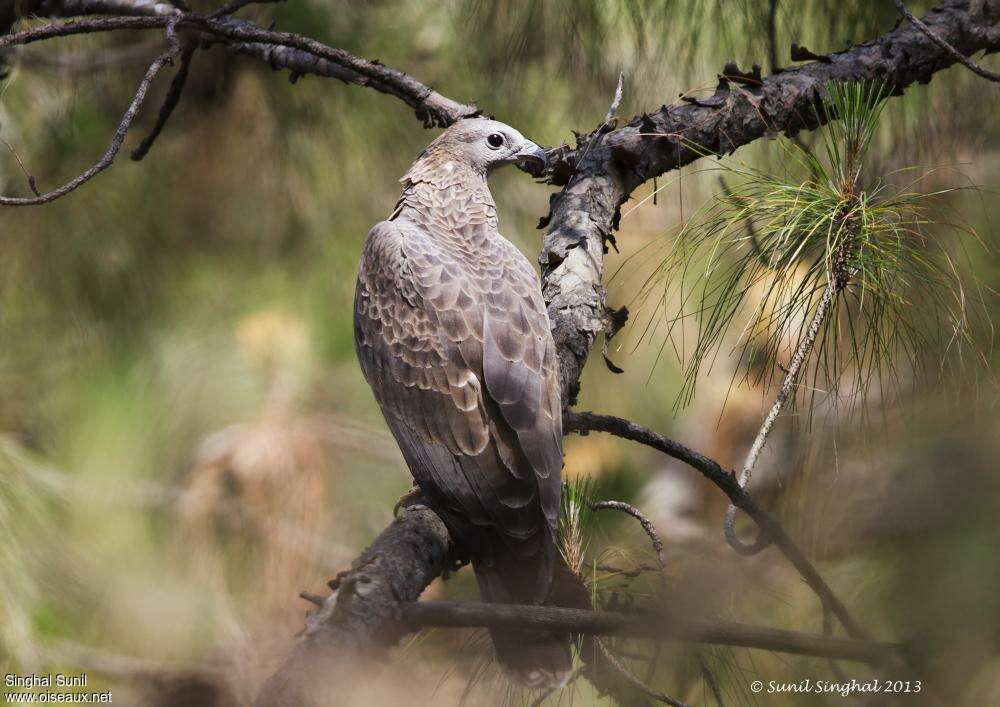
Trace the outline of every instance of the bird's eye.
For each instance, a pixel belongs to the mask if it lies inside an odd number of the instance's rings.
[[[487,142],[491,148],[496,149],[500,148],[504,143],[504,138],[502,134],[496,133],[488,135]]]

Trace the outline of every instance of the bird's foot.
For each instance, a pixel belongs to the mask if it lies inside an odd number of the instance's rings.
[[[398,515],[399,510],[410,502],[420,498],[422,498],[422,491],[418,485],[414,484],[412,488],[406,493],[400,496],[394,507],[393,512],[394,517]]]

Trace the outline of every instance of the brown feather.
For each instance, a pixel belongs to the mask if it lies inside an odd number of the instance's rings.
[[[498,232],[495,206],[483,172],[457,158],[448,131],[432,144],[404,177],[404,192],[389,221],[378,223],[367,236],[360,265],[355,308],[356,346],[361,366],[417,483],[456,539],[471,554],[485,600],[491,601],[538,602],[548,594],[555,559],[562,462],[562,437],[557,360],[537,274],[526,258]],[[539,656],[549,649],[552,665],[535,666],[554,676],[568,667],[568,647],[562,637],[536,636]],[[502,635],[497,641],[498,653],[505,641]]]

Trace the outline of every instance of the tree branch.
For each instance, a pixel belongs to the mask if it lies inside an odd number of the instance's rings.
[[[716,153],[728,152],[773,130],[792,134],[820,123],[811,106],[824,94],[826,82],[881,78],[898,90],[917,80],[924,81],[956,60],[919,28],[911,25],[818,62],[768,77],[760,86],[730,90],[726,80],[711,98],[684,105],[665,106],[658,112],[637,117],[623,128],[581,139],[577,149],[558,148],[550,152],[554,165],[548,181],[566,188],[553,199],[541,259],[545,276],[543,287],[554,327],[563,372],[563,400],[567,407],[576,401],[580,373],[597,335],[611,331],[619,320],[606,309],[601,281],[604,248],[618,222],[620,206],[642,182],[699,158],[699,151],[683,148],[685,141]],[[169,17],[176,19],[177,27],[199,31],[202,41],[221,43],[234,53],[252,56],[292,72],[293,77],[308,73],[333,77],[395,96],[413,107],[426,126],[442,126],[481,113],[476,106],[448,99],[405,73],[299,35],[262,29],[251,23],[229,17],[218,19],[180,10],[174,5],[148,0],[36,0],[26,3],[26,14],[68,17],[92,14],[111,14],[119,16],[46,26],[0,37],[0,49],[71,34],[165,27]],[[971,13],[969,0],[949,0],[928,13],[923,24],[960,55],[1000,47],[1000,33],[982,13]]]
[[[179,103],[188,77],[192,58],[197,48],[197,44],[188,44],[182,49],[178,69],[169,88],[154,125],[149,133],[132,152],[130,156],[133,161],[140,161],[146,156]]]
[[[600,431],[649,446],[694,468],[723,491],[733,504],[748,514],[784,554],[823,603],[839,620],[849,635],[856,638],[867,638],[867,632],[862,629],[805,555],[786,533],[780,523],[758,504],[741,488],[734,472],[727,472],[715,461],[679,443],[628,420],[608,415],[601,415],[588,412],[565,412],[563,419],[565,433],[578,432]]]
[[[924,35],[945,51],[956,61],[972,71],[979,76],[993,82],[1000,82],[1000,75],[982,68],[955,49],[952,45],[939,37],[923,22],[914,16],[901,0],[893,0],[896,7],[901,14],[912,24],[922,31]]]
[[[174,33],[180,29],[197,32],[201,44],[221,43],[233,53],[253,56],[268,62],[273,68],[287,68],[294,78],[306,73],[313,73],[368,87],[399,98],[412,107],[426,127],[449,125],[459,119],[480,114],[478,107],[458,103],[438,93],[405,73],[299,35],[262,29],[249,22],[228,17],[217,19],[179,10],[172,5],[144,0],[51,0],[28,5],[28,9],[58,17],[115,13],[120,16],[84,19],[62,23],[52,23],[20,32],[0,36],[0,55],[7,48],[65,36],[125,30],[148,30],[166,28],[171,39],[171,48],[154,61],[136,93],[107,151],[95,165],[57,189],[33,198],[0,196],[0,205],[23,206],[48,203],[69,193],[111,165],[152,81],[166,63],[172,61],[179,51]],[[180,68],[151,134],[133,153],[133,159],[141,159],[164,126],[180,97],[193,49],[186,49]]]
[[[664,572],[665,566],[663,558],[663,543],[652,522],[635,507],[627,503],[619,501],[599,501],[592,504],[591,508],[595,511],[604,510],[615,510],[626,513],[636,519],[649,538],[652,546],[656,554],[660,572]]]
[[[175,18],[171,18],[164,23],[170,46],[151,63],[139,85],[133,99],[122,118],[108,148],[96,163],[79,175],[63,185],[51,191],[32,197],[8,197],[0,196],[0,205],[13,206],[37,205],[51,202],[71,192],[110,166],[114,160],[134,119],[145,99],[151,84],[165,64],[172,61],[180,51],[180,44],[175,32],[176,24]]]
[[[896,96],[914,82],[927,83],[935,73],[956,63],[956,59],[914,26],[906,25],[826,58],[766,77],[759,86],[736,85],[724,79],[713,96],[689,99],[637,117],[619,129],[579,137],[575,148],[566,147],[551,149],[549,182],[565,188],[551,199],[549,216],[539,225],[548,227],[539,259],[543,270],[543,289],[559,352],[564,406],[576,405],[580,374],[598,335],[614,330],[616,319],[606,305],[602,283],[603,257],[620,220],[620,209],[635,189],[646,181],[699,159],[707,153],[723,155],[766,135],[781,133],[794,137],[801,129],[816,129],[827,116],[813,107],[826,97],[828,82],[883,81]],[[947,0],[929,11],[922,20],[935,34],[965,56],[981,50],[1000,50],[1000,31],[984,13],[975,13],[969,0]]]
[[[132,0],[49,0],[37,4],[35,12],[50,17],[70,17],[95,14],[118,15],[113,17],[47,25],[0,38],[0,48],[74,34],[133,29],[141,30],[165,26],[168,17],[176,17],[178,28],[198,31],[202,42],[222,43],[230,52],[257,57],[268,62],[273,68],[290,70],[294,77],[308,73],[337,78],[346,82],[369,87],[400,99],[413,108],[426,127],[444,127],[460,119],[481,114],[477,106],[458,103],[440,94],[406,73],[297,34],[263,29],[248,21],[227,17],[218,18],[178,10],[170,5]]]
[[[336,694],[342,699],[346,684],[352,683],[352,672],[363,664],[368,667],[384,658],[386,652],[406,631],[401,622],[400,602],[415,602],[429,583],[446,570],[453,550],[447,529],[437,515],[427,507],[418,504],[406,507],[339,579],[336,590],[327,597],[322,607],[308,616],[305,629],[299,634],[289,655],[264,685],[254,704],[258,707],[297,707],[337,703]]]
[[[822,327],[839,288],[837,279],[831,276],[811,321],[789,364],[787,372],[780,386],[775,400],[764,420],[749,450],[738,479],[739,487],[746,491],[753,470],[774,424],[789,400],[793,398],[801,367],[810,353]],[[729,545],[740,554],[747,556],[756,554],[771,545],[771,538],[762,531],[752,543],[745,544],[736,536],[735,523],[737,507],[731,503],[726,512],[724,523],[724,534]]]
[[[412,629],[431,627],[474,628],[518,628],[577,634],[627,636],[635,638],[662,639],[753,648],[803,655],[878,664],[902,649],[899,645],[852,638],[838,637],[767,628],[720,620],[694,620],[671,615],[669,611],[656,611],[629,613],[593,611],[534,605],[518,605],[469,602],[426,601],[401,606],[402,621]]]
[[[759,86],[732,85],[724,79],[714,95],[669,106],[636,118],[619,129],[603,128],[579,139],[577,147],[550,150],[553,166],[546,178],[564,189],[552,199],[541,255],[544,291],[560,359],[564,405],[575,404],[580,375],[597,335],[611,331],[622,318],[606,308],[602,284],[603,256],[620,218],[620,207],[641,183],[700,158],[706,151],[724,154],[774,131],[793,136],[800,130],[816,128],[822,119],[812,107],[824,97],[828,81],[884,80],[897,94],[915,81],[925,81],[957,60],[917,26],[907,24],[875,40],[763,79]],[[441,521],[427,508],[412,505],[357,560],[339,587],[309,619],[290,656],[264,687],[257,705],[302,705],[324,700],[318,692],[341,684],[329,674],[342,675],[361,658],[381,656],[401,631],[399,602],[413,602],[430,581],[445,570],[451,542]],[[299,35],[270,31],[231,17],[215,19],[149,0],[51,0],[35,4],[36,13],[63,17],[100,13],[117,16],[52,24],[0,38],[0,49],[59,36],[106,31],[175,28],[195,33],[201,41],[221,44],[232,53],[253,56],[296,75],[311,73],[373,88],[408,103],[427,126],[443,126],[480,112],[474,105],[454,102],[406,74]],[[629,421],[586,413],[568,413],[567,431],[605,431],[646,444],[690,464],[717,485],[768,534],[852,637],[865,634],[780,525],[743,492],[735,477],[710,459]],[[930,32],[963,56],[1000,48],[1000,30],[971,9],[969,0],[947,0],[926,14],[924,23]],[[150,68],[109,150],[110,157],[68,184],[65,194],[109,165],[153,77],[167,59],[162,54]]]

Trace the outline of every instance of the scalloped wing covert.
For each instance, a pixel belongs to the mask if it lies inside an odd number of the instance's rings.
[[[559,506],[562,459],[562,430],[556,355],[537,275],[519,250],[496,233],[494,219],[469,220],[445,209],[434,209],[420,224],[396,213],[394,220],[378,223],[368,235],[360,267],[355,306],[356,345],[362,369],[418,483],[454,533],[486,564],[502,553],[498,541],[520,558],[545,557],[543,575],[535,586],[544,593],[551,568]]]

